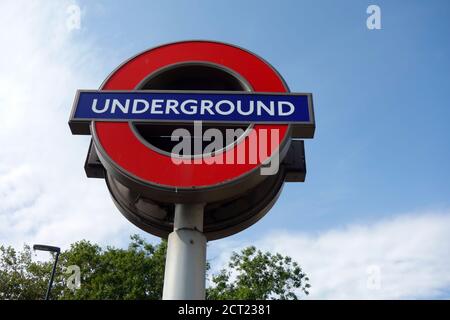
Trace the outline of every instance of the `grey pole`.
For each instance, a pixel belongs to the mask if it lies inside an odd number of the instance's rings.
[[[58,260],[60,252],[56,252],[56,255],[52,270],[51,276],[49,281],[48,288],[46,293],[45,300],[49,300],[50,298],[50,293],[52,286],[55,273]]]
[[[203,224],[204,204],[175,204],[174,231],[168,236],[168,244],[164,279],[163,300],[205,300],[205,295],[206,252],[206,238],[203,232]]]
[[[44,251],[55,252],[56,253],[55,260],[53,266],[52,271],[47,290],[45,297],[45,300],[49,300],[50,296],[50,292],[52,287],[54,276],[56,271],[56,267],[57,265],[60,252],[60,248],[58,247],[46,245],[39,244],[35,244],[34,246],[33,244],[33,250],[39,250]]]

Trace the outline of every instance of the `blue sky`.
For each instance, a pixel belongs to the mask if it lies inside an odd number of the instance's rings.
[[[15,245],[40,239],[66,244],[84,238],[106,244],[125,245],[128,234],[139,231],[127,223],[114,208],[101,181],[87,180],[83,175],[82,166],[89,141],[87,137],[72,137],[66,124],[73,95],[76,88],[93,89],[120,63],[137,53],[162,43],[191,39],[206,39],[232,43],[248,49],[268,60],[284,77],[292,92],[313,92],[317,126],[315,138],[306,142],[307,178],[304,184],[287,184],[277,204],[259,223],[233,237],[210,243],[210,257],[219,264],[230,251],[248,243],[259,243],[261,247],[286,252],[308,263],[317,268],[328,263],[312,253],[303,255],[295,249],[332,251],[336,258],[352,266],[351,253],[328,248],[334,240],[348,243],[354,237],[362,236],[358,254],[379,250],[379,255],[369,256],[354,272],[372,264],[389,266],[383,274],[389,279],[404,272],[396,267],[398,259],[423,263],[411,266],[429,266],[437,278],[418,288],[397,279],[398,286],[390,291],[367,292],[359,285],[339,296],[337,286],[365,280],[342,277],[344,282],[328,287],[317,285],[319,278],[327,282],[333,270],[316,273],[317,297],[389,297],[398,298],[449,297],[450,275],[445,269],[449,260],[432,260],[450,251],[446,237],[450,210],[450,132],[449,128],[450,54],[449,1],[181,1],[133,1],[125,6],[120,1],[67,1],[60,4],[35,1],[30,9],[28,4],[11,2],[4,7],[2,21],[10,27],[1,32],[2,43],[13,43],[3,55],[4,74],[0,84],[7,84],[0,93],[0,129],[4,160],[0,166],[1,200],[8,200],[0,209],[0,218],[8,228],[0,229],[1,243]],[[51,179],[39,168],[49,160],[42,155],[35,158],[35,148],[25,136],[21,120],[31,112],[28,103],[10,113],[10,104],[21,105],[23,93],[20,89],[21,73],[28,78],[49,80],[40,84],[28,82],[22,86],[42,95],[48,91],[41,121],[29,122],[49,151],[57,145],[65,154]],[[74,189],[58,198],[52,192],[69,169],[71,181],[85,197],[85,207],[72,197]],[[371,3],[381,7],[382,30],[368,30],[366,9]],[[67,7],[74,4],[81,8],[81,29],[66,31]],[[52,211],[63,208],[73,217],[62,224],[49,215],[49,207]],[[96,227],[71,220],[81,210],[96,220]],[[389,261],[377,262],[392,246],[399,248],[391,266]],[[20,132],[23,139],[20,145],[11,143],[12,132]],[[21,69],[28,53],[34,54],[29,69]],[[414,256],[415,248],[403,247],[409,241],[416,244],[423,256]],[[280,247],[274,239],[292,240],[292,246]],[[44,124],[53,127],[54,137],[49,138],[50,129],[44,129]],[[431,249],[432,255],[425,262],[420,259]],[[113,227],[100,229],[106,220]],[[21,15],[21,19],[11,18],[11,12]],[[67,232],[53,232],[67,227]]]
[[[246,232],[245,236],[253,237],[269,227],[315,230],[388,215],[394,212],[408,211],[426,208],[447,208],[450,202],[450,170],[446,170],[450,157],[448,122],[450,114],[446,89],[450,89],[449,78],[449,41],[447,41],[450,25],[446,15],[450,5],[445,1],[407,1],[376,1],[382,11],[382,30],[370,30],[366,28],[366,7],[375,1],[339,1],[294,1],[289,2],[231,1],[224,2],[204,1],[135,1],[125,10],[120,3],[103,2],[86,6],[84,24],[80,37],[90,37],[110,59],[105,62],[107,71],[111,70],[123,60],[147,48],[163,43],[188,39],[208,39],[228,42],[242,46],[262,56],[275,66],[285,78],[292,91],[313,92],[317,122],[316,138],[306,143],[308,170],[307,181],[304,185],[292,184],[287,185],[280,200],[270,214],[261,222]]]

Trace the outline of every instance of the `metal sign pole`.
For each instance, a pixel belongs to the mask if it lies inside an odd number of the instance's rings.
[[[204,204],[175,204],[174,231],[168,236],[168,242],[163,291],[163,300],[201,300],[205,299],[206,248],[206,238],[203,232],[203,224]]]

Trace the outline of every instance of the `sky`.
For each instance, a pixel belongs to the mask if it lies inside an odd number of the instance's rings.
[[[292,92],[313,92],[317,128],[315,138],[306,142],[307,177],[305,183],[286,184],[278,202],[264,218],[248,229],[230,237],[208,243],[208,256],[215,271],[223,267],[232,251],[253,243],[262,249],[289,255],[299,262],[311,279],[311,299],[409,299],[450,298],[450,132],[448,124],[450,120],[450,53],[449,1],[366,1],[362,0],[336,1],[131,1],[125,5],[118,1],[1,1],[0,6],[0,231],[0,244],[20,247],[25,243],[48,243],[66,248],[75,241],[86,239],[105,245],[126,246],[131,234],[138,233],[155,244],[159,240],[131,225],[115,208],[102,179],[86,179],[83,167],[90,136],[71,136],[67,122],[76,89],[96,89],[114,68],[138,52],[168,42],[195,39],[217,40],[242,46],[269,61],[283,75]],[[381,30],[369,30],[366,25],[367,6],[377,4],[381,10]],[[80,9],[79,25],[73,24],[73,14]]]

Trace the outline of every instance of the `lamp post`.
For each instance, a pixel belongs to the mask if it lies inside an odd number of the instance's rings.
[[[48,288],[46,293],[45,300],[49,300],[51,288],[52,286],[55,273],[58,260],[60,252],[60,248],[59,247],[44,245],[36,244],[33,246],[33,250],[47,251],[56,253],[56,255],[53,267],[51,276],[49,281]]]

